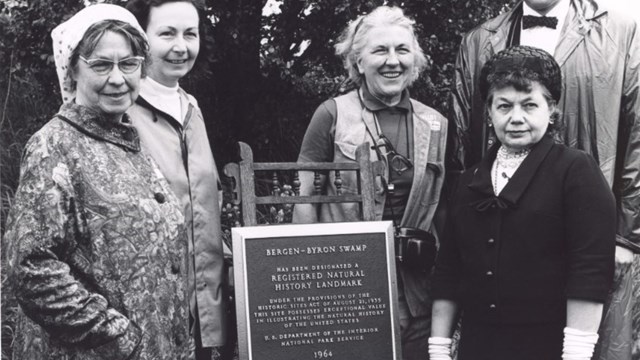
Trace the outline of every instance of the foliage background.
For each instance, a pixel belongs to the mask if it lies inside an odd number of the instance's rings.
[[[430,65],[411,90],[412,96],[444,114],[448,114],[448,98],[456,52],[462,33],[502,11],[516,0],[418,0],[396,1],[346,0],[205,0],[207,18],[201,53],[195,69],[180,84],[198,99],[207,123],[209,137],[219,166],[236,159],[236,141],[245,141],[253,148],[255,161],[295,161],[306,128],[315,108],[324,100],[344,90],[344,70],[340,61],[333,53],[334,40],[348,22],[382,4],[401,6],[417,23],[417,31],[421,45],[428,56]],[[20,156],[25,143],[58,109],[60,100],[51,47],[50,30],[86,5],[84,0],[3,0],[0,4],[0,85],[1,112],[0,123],[0,179],[1,205],[0,232],[4,234],[4,224],[18,180]],[[2,359],[12,359],[10,348],[16,303],[11,297],[4,271],[2,271]],[[127,1],[113,0],[107,2],[123,4]],[[2,254],[2,270],[7,266]]]

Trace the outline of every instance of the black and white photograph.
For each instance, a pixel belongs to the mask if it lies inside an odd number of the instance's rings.
[[[640,2],[634,0],[43,0],[1,0],[0,5],[0,277],[0,360],[640,360],[640,149]]]

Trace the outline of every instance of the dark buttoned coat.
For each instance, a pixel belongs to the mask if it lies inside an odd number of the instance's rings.
[[[556,144],[545,136],[531,151],[498,196],[494,195],[490,171],[499,146],[493,147],[481,162],[464,173],[461,177],[451,204],[447,226],[438,257],[434,276],[433,293],[434,299],[447,299],[456,301],[464,312],[465,321],[493,324],[518,324],[560,322],[566,320],[566,298],[604,302],[613,278],[616,223],[616,206],[613,195],[595,160],[583,152]]]

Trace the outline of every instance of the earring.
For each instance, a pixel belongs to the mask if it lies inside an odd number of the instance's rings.
[[[488,127],[493,127],[493,126],[492,122],[488,122]]]

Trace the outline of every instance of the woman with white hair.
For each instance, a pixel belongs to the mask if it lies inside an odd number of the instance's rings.
[[[315,112],[305,135],[298,162],[354,162],[356,147],[366,142],[372,145],[371,160],[383,160],[386,166],[385,179],[378,184],[375,212],[378,220],[393,220],[396,234],[396,249],[402,256],[398,261],[399,308],[403,354],[404,359],[424,359],[427,353],[430,327],[430,298],[428,294],[429,275],[435,254],[435,239],[432,221],[439,200],[444,171],[443,164],[447,126],[447,120],[435,110],[411,98],[407,89],[419,76],[426,65],[426,59],[417,41],[414,29],[414,21],[405,16],[399,7],[380,6],[367,15],[361,16],[350,24],[344,31],[336,46],[336,52],[343,60],[350,79],[358,88],[344,95],[325,101]],[[357,204],[342,203],[321,205],[297,204],[294,211],[294,222],[302,223],[359,221],[360,215]],[[300,175],[302,195],[311,195],[314,190],[314,174],[303,171]],[[355,192],[358,185],[354,174],[342,173],[342,193]],[[325,190],[328,194],[337,194],[332,173],[329,178],[322,176]]]
[[[54,55],[64,103],[57,114],[29,140],[22,159],[20,182],[7,223],[7,239],[12,289],[20,306],[13,346],[13,358],[34,360],[55,359],[172,360],[188,358],[189,349],[189,319],[187,295],[186,236],[181,206],[156,164],[141,149],[138,133],[125,113],[138,96],[140,80],[144,73],[148,46],[144,32],[130,12],[116,5],[98,4],[85,8],[52,31]]]

